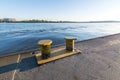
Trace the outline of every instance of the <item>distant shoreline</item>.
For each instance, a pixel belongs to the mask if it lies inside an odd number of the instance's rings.
[[[120,23],[120,21],[109,20],[97,21],[59,21],[45,20],[34,20],[36,19],[29,20],[25,20],[17,21],[16,19],[8,18],[9,19],[4,19],[2,20],[1,18],[0,23]]]
[[[120,23],[120,21],[92,21],[80,22],[68,21],[43,21],[45,22],[37,21],[39,22],[35,21],[15,21],[13,22],[0,22],[1,23]]]

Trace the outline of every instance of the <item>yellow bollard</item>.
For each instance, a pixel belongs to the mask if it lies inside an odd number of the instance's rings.
[[[66,42],[66,50],[69,51],[74,51],[74,40],[77,40],[77,38],[71,37],[67,37],[65,38]]]
[[[69,56],[79,53],[81,53],[81,51],[77,49],[74,49],[74,40],[75,40],[78,38],[68,37],[64,39],[66,39],[66,49],[63,47],[55,48],[55,49],[51,51],[51,48],[52,40],[42,40],[38,42],[38,44],[41,48],[41,52],[40,52],[36,54],[35,55],[37,62],[38,66],[39,65],[53,61],[59,59]]]
[[[41,48],[42,58],[45,59],[49,57],[50,57],[51,49],[52,40],[42,40],[38,42],[38,44]]]

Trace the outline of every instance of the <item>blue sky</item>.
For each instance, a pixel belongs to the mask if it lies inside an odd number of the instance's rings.
[[[19,20],[26,19],[39,19],[54,20],[58,20],[79,21],[87,21],[104,20],[120,20],[120,0],[0,0],[0,18],[15,18]]]

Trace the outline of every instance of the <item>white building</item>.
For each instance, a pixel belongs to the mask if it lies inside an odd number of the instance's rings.
[[[1,21],[6,22],[12,22],[17,20],[14,18],[3,18],[3,20]]]

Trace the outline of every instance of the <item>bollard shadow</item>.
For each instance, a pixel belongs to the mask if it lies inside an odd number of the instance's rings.
[[[19,71],[23,72],[21,71],[24,71],[29,70],[33,68],[38,67],[35,56],[33,56],[31,57],[25,58],[20,61],[19,66],[18,65]]]
[[[0,74],[11,71],[16,69],[17,63],[12,63],[14,64],[11,64],[0,67]]]
[[[14,63],[3,66],[0,67],[0,74],[4,73],[18,69],[20,72],[29,70],[33,68],[38,67],[37,62],[36,64],[36,60],[34,56],[30,57],[28,57],[23,59],[18,63]]]

